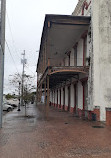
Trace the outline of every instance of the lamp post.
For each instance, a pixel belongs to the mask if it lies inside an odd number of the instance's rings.
[[[21,111],[20,108],[20,95],[21,83],[19,81],[19,99],[18,110],[16,111]]]

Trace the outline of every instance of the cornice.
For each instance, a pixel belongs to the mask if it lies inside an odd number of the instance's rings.
[[[72,15],[77,16],[80,12],[83,5],[83,3],[87,0],[79,0],[77,5],[73,13],[72,14]]]

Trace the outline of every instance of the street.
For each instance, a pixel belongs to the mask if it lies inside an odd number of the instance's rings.
[[[17,108],[3,116],[3,127],[0,131],[0,158],[79,158],[77,157],[86,158],[111,158],[111,142],[110,138],[111,132],[111,127],[108,127],[98,122],[93,122],[85,120],[80,119],[67,112],[61,111],[52,107],[50,107],[49,119],[46,121],[43,116],[43,109],[44,109],[43,105],[38,105],[38,109],[34,104],[28,106],[27,111],[27,117],[24,116],[25,112],[24,106],[22,107],[21,112],[17,112]],[[98,127],[100,128],[93,128]]]

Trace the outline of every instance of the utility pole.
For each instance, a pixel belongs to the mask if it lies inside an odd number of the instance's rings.
[[[6,5],[6,0],[0,0],[0,128],[2,128],[2,116],[3,102],[3,90],[4,76],[4,57],[5,43],[5,19]]]
[[[25,116],[27,116],[26,110],[27,102],[27,85],[26,83],[25,95]]]
[[[22,86],[21,89],[22,87],[21,92],[21,106],[23,106],[23,102],[24,90],[24,68],[27,61],[25,58],[25,49],[24,52],[22,55],[23,55],[23,59],[21,59],[21,62],[23,65],[22,78]]]

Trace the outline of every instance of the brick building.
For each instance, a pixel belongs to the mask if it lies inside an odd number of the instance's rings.
[[[46,106],[48,111],[49,101],[52,106],[69,111],[80,117],[85,117],[89,119],[93,119],[110,122],[109,120],[109,116],[111,104],[111,82],[110,78],[111,74],[111,36],[111,12],[110,5],[111,7],[111,2],[107,0],[103,1],[104,0],[79,0],[77,5],[72,15],[46,15],[42,35],[38,61],[37,66],[37,98],[39,102],[44,91]]]

